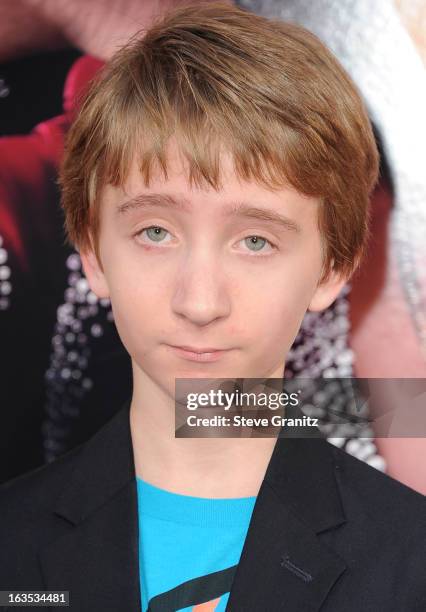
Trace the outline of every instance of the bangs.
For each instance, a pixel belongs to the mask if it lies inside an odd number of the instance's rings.
[[[114,186],[123,186],[127,179],[132,162],[136,162],[146,187],[150,187],[153,174],[160,172],[164,179],[168,181],[168,149],[172,139],[181,157],[183,166],[186,170],[186,177],[188,184],[202,188],[208,186],[219,191],[223,186],[221,174],[222,155],[226,154],[231,157],[235,174],[243,181],[255,181],[267,188],[277,190],[289,185],[306,195],[319,196],[324,184],[324,164],[313,153],[308,160],[308,144],[295,132],[272,117],[265,121],[265,116],[257,117],[254,108],[250,115],[250,123],[243,123],[240,116],[233,117],[231,112],[224,114],[222,108],[209,107],[208,112],[194,104],[188,104],[188,98],[183,95],[181,101],[175,99],[172,107],[168,99],[153,115],[148,106],[134,101],[132,108],[125,107],[122,117],[116,109],[114,120],[108,124],[105,140],[105,150],[100,158],[102,163],[94,171],[99,185],[110,184]],[[309,166],[309,180],[300,176],[298,155],[297,150],[303,151],[303,162]],[[322,166],[321,184],[314,180],[312,168]]]

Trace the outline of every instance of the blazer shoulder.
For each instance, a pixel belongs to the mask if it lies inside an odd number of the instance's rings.
[[[0,523],[0,531],[4,525],[15,527],[22,525],[33,525],[44,524],[51,520],[52,514],[60,511],[60,499],[68,493],[68,501],[70,493],[75,496],[75,502],[79,507],[84,505],[88,497],[96,502],[100,495],[107,496],[112,488],[125,484],[131,475],[132,455],[128,447],[131,441],[128,412],[129,403],[125,403],[115,415],[87,440],[69,451],[51,463],[42,466],[16,478],[0,486],[0,515],[3,519]]]
[[[350,454],[346,451],[327,442],[333,449],[332,451],[335,457],[336,475],[341,484],[343,499],[348,503],[356,501],[362,506],[366,513],[387,524],[388,528],[392,526],[400,530],[417,529],[421,532],[426,533],[426,497],[419,492],[409,487],[365,462]]]
[[[50,463],[41,466],[0,485],[0,515],[8,525],[25,517],[30,521],[39,513],[47,510],[51,511],[55,499],[72,473],[76,459],[80,454],[86,443],[82,443]]]

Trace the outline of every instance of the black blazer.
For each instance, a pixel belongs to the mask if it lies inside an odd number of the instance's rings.
[[[320,438],[285,438],[278,437],[256,501],[239,563],[234,574],[227,608],[227,612],[410,612],[426,610],[426,512],[425,497]],[[129,421],[129,401],[120,411],[87,442],[51,463],[2,486],[0,490],[0,590],[70,590],[70,610],[78,612],[131,612],[140,610],[137,493]]]

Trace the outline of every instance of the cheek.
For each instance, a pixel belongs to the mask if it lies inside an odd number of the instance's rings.
[[[305,311],[288,292],[270,304],[263,312],[262,320],[259,321],[259,330],[264,330],[259,332],[259,337],[264,338],[269,343],[273,342],[278,352],[291,344],[297,332],[301,318]]]
[[[152,341],[151,339],[154,331],[161,330],[165,320],[165,312],[166,298],[164,294],[165,290],[158,281],[154,283],[144,282],[142,275],[132,274],[128,271],[121,274],[111,275],[110,287],[114,288],[110,292],[111,304],[118,333],[124,345],[131,356],[149,351]]]
[[[123,248],[115,253],[110,253],[107,278],[111,296],[111,301],[121,308],[131,316],[135,311],[139,313],[138,318],[142,318],[146,316],[151,316],[156,306],[160,308],[165,298],[164,287],[168,284],[161,281],[162,275],[158,273],[142,259],[135,256],[131,247]]]
[[[255,304],[251,304],[244,312],[250,312],[252,334],[260,339],[260,344],[274,342],[278,351],[290,347],[294,340],[307,309],[313,289],[311,284],[299,279],[293,278],[291,282],[287,281],[276,282],[259,294]]]

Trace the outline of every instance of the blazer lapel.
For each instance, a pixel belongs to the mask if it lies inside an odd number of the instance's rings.
[[[336,528],[346,522],[334,473],[336,466],[331,445],[322,439],[278,437],[258,494],[226,608],[227,612],[294,611],[314,612],[319,610],[327,595],[346,568],[344,561],[329,548],[323,545],[318,536],[322,531]],[[73,470],[54,509],[54,531],[57,536],[41,550],[40,559],[46,590],[69,590],[71,604],[81,612],[131,610],[140,612],[137,494],[129,416],[130,399],[113,418],[82,449],[75,461]]]
[[[294,612],[298,611],[311,612],[318,611],[335,583],[347,567],[342,558],[321,543],[318,534],[325,530],[334,529],[346,522],[334,473],[336,466],[333,459],[332,446],[323,439],[289,438],[278,438],[263,481],[258,494],[227,605],[226,612],[235,611],[254,612],[260,610]]]
[[[140,600],[138,542],[137,494],[130,430],[128,401],[122,408],[84,447],[76,459],[76,463],[70,478],[57,502],[54,512],[56,538],[41,551],[40,558],[46,589],[51,590],[68,590],[72,607],[82,612],[95,610],[112,611],[124,610],[141,611]]]

